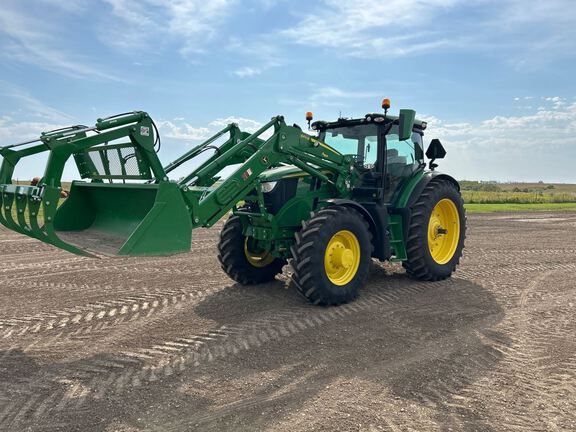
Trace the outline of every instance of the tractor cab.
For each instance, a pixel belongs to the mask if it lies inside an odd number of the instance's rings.
[[[391,202],[394,197],[396,191],[401,189],[403,184],[418,171],[424,169],[423,131],[426,127],[426,122],[419,121],[412,119],[411,128],[400,124],[402,115],[397,117],[376,113],[367,114],[362,118],[351,119],[341,118],[333,122],[327,122],[319,121],[312,124],[312,129],[318,131],[318,139],[345,155],[351,155],[355,161],[355,165],[361,174],[361,181],[356,190],[357,194],[373,197],[379,188],[386,202]],[[408,130],[401,131],[402,126]],[[406,123],[404,117],[401,122]]]

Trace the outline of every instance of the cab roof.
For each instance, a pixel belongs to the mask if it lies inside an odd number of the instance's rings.
[[[362,118],[340,118],[335,121],[330,122],[321,120],[312,123],[312,130],[321,130],[344,126],[353,126],[374,123],[386,124],[397,121],[399,118],[398,116],[388,115],[385,116],[383,113],[368,113]],[[415,119],[413,128],[421,131],[425,130],[427,126],[427,122],[421,120]]]

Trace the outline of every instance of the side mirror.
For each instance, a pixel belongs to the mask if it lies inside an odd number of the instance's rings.
[[[414,125],[415,117],[416,114],[414,110],[406,109],[401,109],[399,115],[399,140],[402,141],[410,139],[412,134],[412,130]]]
[[[426,152],[426,157],[430,160],[429,165],[429,169],[433,171],[438,165],[434,163],[435,159],[441,159],[445,157],[446,151],[441,143],[439,139],[433,139],[430,144]]]
[[[436,159],[441,159],[445,157],[446,153],[446,151],[441,143],[439,139],[432,139],[428,148],[426,152],[426,157],[433,160]]]

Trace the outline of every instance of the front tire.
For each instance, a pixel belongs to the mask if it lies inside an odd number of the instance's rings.
[[[242,224],[238,216],[233,215],[226,222],[220,234],[220,238],[218,246],[218,258],[224,271],[230,278],[243,285],[250,285],[264,283],[274,280],[276,275],[281,273],[286,261],[272,256],[269,252],[261,251],[254,251],[252,238],[244,236]]]
[[[466,218],[463,200],[457,187],[452,182],[440,179],[431,181],[424,189],[421,195],[413,206],[407,241],[407,261],[402,263],[408,275],[414,279],[428,281],[436,281],[448,278],[455,271],[463,252],[466,228]]]
[[[364,284],[368,274],[372,252],[371,234],[367,222],[361,214],[353,209],[341,206],[332,206],[319,211],[309,220],[303,223],[303,228],[296,238],[296,242],[292,249],[293,260],[292,265],[294,271],[292,279],[298,291],[312,304],[326,306],[337,305],[348,302],[356,298],[359,290]]]

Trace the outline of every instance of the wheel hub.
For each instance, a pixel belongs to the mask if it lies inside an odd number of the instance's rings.
[[[346,247],[343,243],[339,242],[335,242],[329,253],[331,258],[331,262],[335,267],[339,267],[347,269],[353,265],[354,261],[354,254],[351,249]]]
[[[331,282],[337,285],[344,285],[350,282],[354,277],[358,269],[360,261],[360,248],[358,240],[352,232],[344,230],[335,234],[330,240],[326,248],[324,262],[326,274]]]
[[[266,251],[255,252],[253,251],[248,237],[246,237],[244,244],[244,250],[247,261],[253,266],[259,268],[266,267],[274,261],[274,256],[270,252]]]

